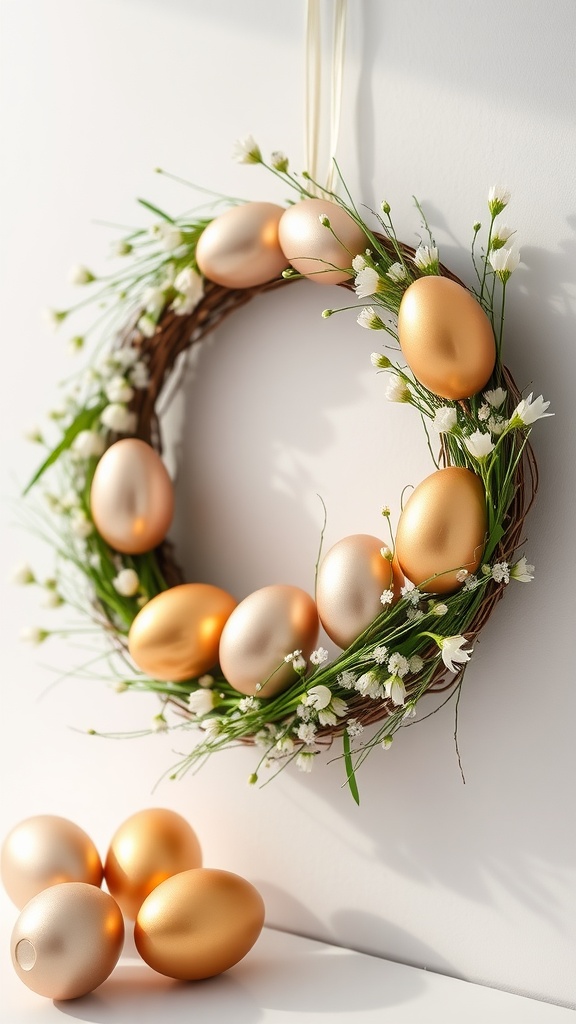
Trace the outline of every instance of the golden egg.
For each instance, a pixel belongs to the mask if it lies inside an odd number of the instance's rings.
[[[383,591],[393,588],[393,574],[391,562],[380,553],[385,543],[372,535],[358,534],[343,538],[329,550],[320,565],[317,576],[316,599],[319,617],[328,636],[341,648],[347,648],[367,627],[384,608],[380,600]]]
[[[414,281],[405,292],[401,302],[398,317],[398,335],[403,354],[416,379],[434,394],[452,400],[467,398],[481,390],[489,380],[494,367],[496,352],[492,326],[485,312],[471,293],[462,286],[447,278],[435,276],[425,276]]]
[[[312,598],[300,588],[288,585],[271,585],[252,593],[239,604],[228,620],[222,633],[219,655],[222,671],[232,687],[247,695],[259,694],[263,697],[274,697],[296,680],[292,665],[284,661],[285,657],[296,650],[301,650],[304,658],[308,658],[317,640],[319,623],[316,606]]]
[[[111,547],[123,553],[140,554],[151,550],[163,541],[172,521],[174,505],[173,485],[160,457],[150,445],[136,438],[128,438],[117,441],[107,449],[98,463],[93,479],[90,499],[92,516],[98,532]]]
[[[196,256],[199,269],[209,280],[231,289],[240,289],[254,287],[278,277],[288,264],[278,242],[278,225],[284,211],[283,207],[267,202],[249,202],[232,208],[214,219],[205,229],[198,240]]]
[[[202,866],[202,855],[198,838],[189,823],[180,815],[170,809],[152,808],[135,813],[120,826],[113,837],[106,857],[104,871],[107,886],[126,916],[134,920],[144,900],[158,885],[177,873]]]
[[[351,268],[354,256],[364,251],[367,243],[366,237],[351,216],[337,204],[321,199],[312,198],[303,200],[286,209],[280,221],[279,228],[280,245],[286,257],[294,269],[312,281],[322,284],[338,284],[348,279],[352,274]],[[329,218],[330,228],[322,225],[319,218],[325,215]]]
[[[135,926],[134,939],[138,952],[148,965],[161,974],[181,980],[199,980],[214,976],[230,968],[244,957],[255,943],[263,927],[265,910],[263,900],[254,886],[243,878],[231,872],[217,869],[202,868],[177,874],[161,884],[145,901],[139,911]]]
[[[109,894],[90,884],[79,882],[68,882],[55,885],[42,891],[26,904],[16,923],[11,936],[11,952],[14,969],[23,983],[34,992],[55,1000],[66,1000],[80,997],[92,991],[110,975],[120,956],[124,938],[124,923],[119,907]]]
[[[102,881],[103,871],[100,857],[92,840],[79,826],[65,818],[53,815],[40,815],[26,819],[14,827],[4,841],[1,854],[1,874],[3,884],[9,896],[18,908],[22,908],[29,900],[44,889],[58,883],[77,881],[99,887]]]
[[[129,651],[134,661],[142,671],[154,678],[169,681],[179,681],[201,675],[216,665],[221,634],[225,624],[237,603],[231,595],[217,587],[207,584],[181,584],[161,593],[152,599],[142,608],[133,621],[128,637]]]
[[[486,538],[487,520],[485,491],[481,479],[467,468],[449,467],[435,472],[421,482],[411,494],[400,517],[397,530],[395,552],[402,570],[410,581],[426,592],[449,593],[461,586],[456,576],[459,570],[465,569],[470,573],[475,572],[481,561]]]

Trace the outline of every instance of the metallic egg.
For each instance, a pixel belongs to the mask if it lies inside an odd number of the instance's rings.
[[[11,900],[20,908],[41,891],[58,883],[77,881],[99,887],[102,881],[103,871],[101,860],[95,845],[90,838],[79,826],[65,818],[54,815],[38,815],[22,821],[11,830],[4,841],[1,854],[1,875],[3,884]]]
[[[138,667],[153,678],[168,681],[179,681],[201,675],[216,665],[221,634],[225,624],[237,604],[234,598],[224,590],[208,584],[190,583],[170,588],[150,600],[138,613],[132,623],[128,637],[129,653]]]
[[[122,553],[137,554],[150,551],[164,540],[172,520],[174,505],[173,485],[160,457],[150,445],[136,438],[125,438],[116,442],[106,450],[97,465],[92,482],[90,502],[92,516],[98,532],[111,547]]]
[[[352,259],[365,250],[367,243],[364,233],[349,214],[340,206],[330,201],[314,198],[308,198],[296,203],[285,211],[280,221],[279,228],[280,245],[287,259],[295,270],[312,281],[321,284],[338,284],[348,279],[352,274]],[[328,216],[330,227],[322,225],[319,218],[324,215]]]
[[[219,974],[240,961],[254,945],[263,927],[265,911],[263,900],[254,886],[243,878],[231,872],[218,869],[199,868],[175,875],[159,885],[143,903],[136,920],[134,938],[138,952],[148,965],[161,974],[181,980],[200,980]]]
[[[341,648],[347,648],[384,609],[380,599],[382,592],[393,588],[393,572],[391,562],[380,553],[385,543],[372,535],[358,534],[343,538],[330,549],[320,564],[317,577],[316,600],[320,620],[328,636]]]
[[[228,620],[222,632],[219,654],[221,668],[230,685],[240,692],[249,695],[257,694],[265,698],[274,696],[286,689],[296,678],[292,665],[285,662],[285,657],[299,649],[306,660],[317,641],[319,627],[318,613],[313,599],[302,589],[289,585],[271,585],[254,592],[240,602]]]
[[[423,480],[413,491],[402,512],[397,527],[395,553],[402,570],[407,578],[424,592],[439,593],[452,593],[462,584],[457,578],[458,571],[465,569],[470,573],[475,572],[481,561],[485,543],[487,526],[486,497],[483,483],[479,477],[468,469],[457,467],[448,467],[435,472]]]
[[[285,208],[266,202],[249,202],[231,208],[217,217],[208,225],[199,238],[196,251],[196,258],[199,269],[209,280],[231,289],[239,289],[255,287],[280,276],[287,265],[287,260],[279,246],[278,235],[278,225]]]
[[[161,808],[152,808],[139,811],[130,817],[118,828],[111,841],[107,854],[104,868],[105,880],[110,892],[128,918],[135,920],[143,901],[158,885],[173,875],[186,870],[200,867],[202,863],[201,847],[195,832],[187,821],[179,814],[169,809]]]
[[[434,394],[452,400],[467,398],[481,390],[489,380],[495,364],[496,352],[493,331],[490,321],[479,303],[466,288],[447,278],[436,276],[425,276],[414,281],[405,292],[401,302],[398,317],[398,335],[403,354],[416,379]]]
[[[52,886],[42,891],[26,904],[14,927],[11,938],[11,953],[14,969],[23,983],[34,992],[55,1000],[68,1000],[86,995],[105,981],[115,967],[122,949],[124,937],[124,924],[121,912],[111,895],[92,885],[81,882],[67,882]]]

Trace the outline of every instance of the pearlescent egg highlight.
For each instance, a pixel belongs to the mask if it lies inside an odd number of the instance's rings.
[[[327,285],[341,283],[351,276],[351,267],[354,256],[364,251],[368,242],[363,232],[349,214],[335,203],[321,199],[309,198],[296,203],[284,212],[279,225],[279,241],[284,254],[294,269],[314,282]],[[325,215],[329,218],[330,227],[323,226],[319,218]]]
[[[250,202],[233,207],[214,219],[201,234],[196,251],[197,264],[201,272],[211,281],[231,289],[239,289],[255,287],[280,276],[287,265],[287,261],[280,247],[278,239],[278,225],[285,208],[266,202]]]
[[[393,588],[393,575],[391,561],[380,554],[385,542],[371,535],[360,534],[346,537],[335,544],[327,553],[320,565],[317,578],[316,601],[321,622],[328,636],[341,648],[347,648],[367,627],[384,608],[380,599],[383,592]]]

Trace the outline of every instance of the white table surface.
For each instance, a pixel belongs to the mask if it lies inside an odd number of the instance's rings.
[[[9,937],[17,912],[11,917],[3,900],[2,951],[0,958],[0,1019],[3,1024],[52,1024],[69,1018],[99,1024],[273,1024],[316,1021],[320,1024],[437,1024],[557,1024],[574,1020],[574,1011],[468,983],[291,934],[265,929],[248,956],[239,964],[221,976],[198,983],[174,982],[155,973],[137,957],[129,937],[124,953],[111,977],[93,993],[80,999],[55,1003],[28,990],[13,972],[9,951]]]

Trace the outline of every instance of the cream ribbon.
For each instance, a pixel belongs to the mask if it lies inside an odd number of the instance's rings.
[[[305,97],[305,147],[306,169],[315,181],[319,181],[318,172],[318,163],[321,117],[322,67],[321,6],[322,0],[307,0],[306,36]],[[325,189],[333,190],[335,168],[334,164],[340,128],[344,70],[347,0],[331,0],[334,5],[334,20],[331,61],[329,161]]]

